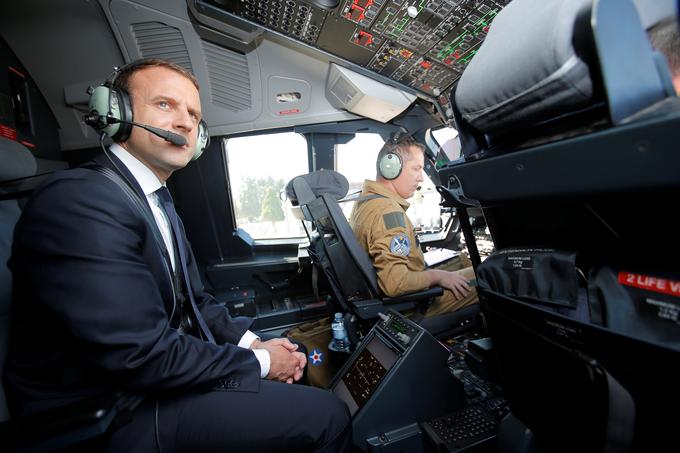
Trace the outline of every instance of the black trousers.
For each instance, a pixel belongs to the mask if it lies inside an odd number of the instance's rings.
[[[144,401],[134,412],[131,421],[113,432],[105,441],[104,451],[129,453],[138,452],[189,452],[193,453],[216,452],[345,452],[351,449],[351,421],[346,405],[327,390],[300,385],[292,385],[262,380],[259,392],[228,391],[190,392]]]

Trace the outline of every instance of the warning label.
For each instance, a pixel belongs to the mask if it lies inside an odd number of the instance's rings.
[[[8,139],[16,141],[17,139],[17,133],[16,129],[0,124],[0,137],[4,137]]]
[[[618,276],[618,280],[621,284],[646,290],[669,295],[676,297],[680,297],[680,281],[673,280],[646,275],[627,272],[619,272]]]
[[[532,270],[534,267],[534,257],[530,256],[513,255],[511,256],[507,256],[503,267],[506,269],[523,270]]]

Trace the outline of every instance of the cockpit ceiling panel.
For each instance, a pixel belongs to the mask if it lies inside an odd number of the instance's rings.
[[[323,50],[429,95],[439,96],[456,81],[483,41],[494,17],[511,0],[341,0],[335,9],[325,10],[301,0],[201,0],[201,2],[264,27]]]

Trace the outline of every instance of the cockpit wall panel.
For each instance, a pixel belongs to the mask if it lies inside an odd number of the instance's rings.
[[[255,48],[246,53],[228,48],[201,38],[189,18],[186,8],[177,8],[176,2],[145,0],[136,1],[114,0],[109,3],[111,20],[130,59],[146,57],[157,57],[169,59],[191,70],[197,77],[201,86],[202,109],[213,136],[259,129],[283,127],[316,122],[347,120],[356,117],[331,107],[323,95],[328,68],[328,63],[295,51],[266,38]]]
[[[61,150],[78,149],[97,144],[96,134],[82,122],[82,115],[88,99],[86,92],[88,85],[101,83],[111,71],[113,66],[121,64],[122,55],[101,8],[94,2],[84,2],[80,0],[61,0],[57,2],[47,2],[40,0],[23,0],[19,2],[3,1],[0,10],[0,33],[26,70],[44,97],[59,126],[59,139],[53,145]],[[50,134],[39,126],[35,134]]]

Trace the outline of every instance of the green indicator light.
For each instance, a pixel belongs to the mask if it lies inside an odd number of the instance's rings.
[[[446,59],[454,50],[454,49],[460,41],[471,32],[465,32],[457,37],[444,49],[438,53],[437,57],[442,60]],[[491,19],[497,14],[496,11],[491,11],[486,14],[473,25],[476,26],[474,31],[475,37],[479,30],[484,28],[485,26],[489,25]],[[467,59],[463,59],[460,61],[466,62],[472,55]],[[485,19],[490,15],[488,23]]]
[[[466,63],[477,53],[477,50],[474,50],[470,52],[469,56],[460,59],[461,62]]]
[[[389,13],[387,11],[386,14],[382,21],[381,21],[379,25],[386,26],[386,25],[388,21],[392,15],[392,14]]]
[[[488,18],[491,19],[496,15],[496,11],[492,10],[492,11],[487,12],[484,16],[477,21],[474,25],[478,25],[481,22],[486,20],[487,16],[491,16]]]
[[[403,333],[404,331],[404,327],[400,324],[395,322],[392,326],[394,330],[398,332],[399,333]]]

